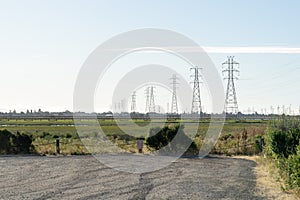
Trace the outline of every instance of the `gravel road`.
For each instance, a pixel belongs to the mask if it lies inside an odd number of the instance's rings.
[[[256,185],[256,179],[253,169],[256,164],[252,161],[239,159],[216,157],[209,157],[204,159],[192,158],[181,158],[167,167],[157,171],[140,174],[133,174],[117,171],[102,164],[91,156],[46,157],[32,156],[2,156],[0,159],[0,199],[230,199],[264,199],[258,195]]]

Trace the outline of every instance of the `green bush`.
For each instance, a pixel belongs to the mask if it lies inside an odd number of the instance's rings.
[[[166,154],[176,154],[180,152],[185,152],[185,155],[197,155],[199,151],[198,147],[197,146],[183,131],[184,127],[183,125],[177,125],[179,124],[174,125],[170,124],[172,125],[164,126],[163,128],[157,127],[150,129],[150,131],[149,135],[146,139],[146,145],[151,148],[155,150],[160,150],[161,153]],[[190,144],[190,146],[186,149],[185,145],[182,144]],[[172,139],[173,140],[175,141],[171,143]]]
[[[40,136],[40,138],[50,138],[51,136],[51,134],[47,132],[43,132]]]
[[[4,131],[0,131],[0,153],[3,154],[10,153],[11,149],[12,149],[11,142],[11,138],[12,134],[8,131],[6,130],[2,130]]]
[[[285,130],[281,129],[274,129],[269,131],[267,135],[267,141],[269,152],[274,158],[281,157],[288,158],[289,155],[294,154],[296,153],[296,149],[299,144],[300,136],[300,132],[299,128],[294,128],[294,127],[289,129],[285,126]]]
[[[300,144],[298,147],[297,153],[295,154],[290,155],[285,161],[285,162],[281,164],[284,164],[280,166],[283,171],[287,186],[292,189],[296,188],[300,188]]]
[[[13,134],[10,132],[6,130],[0,130],[0,152],[1,154],[18,153],[29,153],[33,151],[32,141],[32,137],[28,135],[17,133],[18,134]]]
[[[12,141],[14,146],[13,151],[15,153],[29,153],[31,151],[32,145],[32,137],[28,135],[23,135],[18,132],[17,133],[16,135],[12,135]]]
[[[284,181],[285,181],[287,189],[295,189],[300,191],[300,144],[299,146],[300,138],[300,131],[298,122],[293,119],[287,119],[285,116],[282,120],[275,123],[270,127],[267,133],[266,142],[266,154],[275,160],[275,162]]]

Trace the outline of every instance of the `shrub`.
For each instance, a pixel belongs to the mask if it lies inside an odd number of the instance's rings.
[[[4,154],[13,153],[28,153],[33,151],[32,140],[32,136],[21,134],[18,131],[16,135],[15,135],[10,132],[6,130],[2,130],[4,131],[0,131],[0,153]]]
[[[57,135],[53,135],[54,140],[55,139],[58,139],[60,137]]]
[[[219,140],[224,141],[230,140],[234,139],[234,136],[233,135],[229,133],[230,134],[222,135]]]
[[[282,165],[281,168],[285,173],[286,183],[287,187],[292,189],[296,188],[300,188],[300,144],[298,147],[297,153],[295,154],[290,155],[285,161],[284,165]],[[284,169],[283,167],[284,166]]]
[[[12,134],[8,131],[6,130],[2,130],[4,131],[0,131],[0,153],[10,153],[11,149],[12,149],[11,144],[11,140],[10,142]]]
[[[268,143],[269,152],[274,158],[281,157],[288,158],[289,155],[294,154],[296,153],[296,149],[299,144],[300,136],[300,132],[299,128],[296,128],[286,129],[286,126],[284,132],[283,129],[274,129],[269,131],[267,135],[267,145]]]
[[[23,135],[18,132],[17,133],[17,134],[12,136],[12,140],[14,145],[14,150],[12,150],[16,153],[29,153],[31,151],[32,145],[32,137],[28,135]]]
[[[174,125],[170,124],[169,126],[165,126],[161,129],[160,127],[153,128],[150,130],[149,137],[146,138],[146,145],[151,148],[156,150],[160,150],[160,153],[165,154],[176,154],[180,152],[185,152],[185,155],[190,154],[194,155],[198,154],[199,150],[196,145],[189,137],[185,135],[184,130],[183,132],[184,126],[182,125]],[[182,144],[190,144],[190,146],[186,149],[185,145]],[[175,141],[173,142],[171,144],[171,141]]]
[[[41,136],[39,137],[42,138],[46,138],[51,136],[51,134],[47,132],[43,132]]]
[[[286,184],[287,189],[293,189],[300,190],[300,147],[299,143],[300,139],[300,131],[298,122],[292,119],[287,119],[285,116],[282,120],[275,123],[269,129],[266,139],[266,150],[267,156],[274,158],[280,173],[282,177]]]

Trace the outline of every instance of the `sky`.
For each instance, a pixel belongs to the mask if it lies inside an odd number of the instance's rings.
[[[130,0],[124,1],[110,0],[104,1],[62,0],[0,0],[0,67],[1,71],[0,86],[1,95],[0,104],[0,111],[5,112],[15,109],[20,112],[29,109],[39,109],[51,111],[73,110],[73,95],[75,82],[82,65],[92,51],[102,43],[114,36],[127,31],[143,28],[157,28],[171,30],[182,34],[192,39],[205,49],[219,71],[221,77],[222,63],[230,56],[235,56],[236,61],[240,63],[240,78],[236,83],[237,96],[240,111],[255,110],[261,113],[262,109],[279,106],[292,107],[295,113],[299,113],[300,99],[299,87],[300,83],[300,29],[298,25],[300,17],[300,1],[266,0],[241,1],[233,0],[221,1],[213,0],[205,1],[197,0],[191,1],[154,0],[150,1]],[[112,83],[112,88],[97,92],[95,99],[107,99],[102,103],[94,104],[98,112],[110,110],[113,106],[108,94],[114,88]],[[142,64],[141,59],[134,55],[129,58],[120,59],[119,63],[115,64],[112,74],[118,74],[118,66],[123,66],[129,63]],[[161,96],[157,87],[157,99],[166,110],[167,94],[166,90]],[[138,108],[143,111],[144,99],[141,89],[138,99]],[[204,107],[209,104],[209,98],[203,89]],[[150,57],[144,56],[145,63],[151,62]],[[122,76],[115,76],[115,83]],[[163,56],[155,56],[163,62]],[[135,58],[140,60],[134,62]],[[177,64],[179,68],[180,60]]]

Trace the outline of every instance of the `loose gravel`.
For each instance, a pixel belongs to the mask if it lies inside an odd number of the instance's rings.
[[[118,171],[110,168],[102,164],[92,156],[66,156],[50,157],[46,156],[42,157],[38,156],[0,156],[0,199],[91,199],[175,199],[248,199],[264,199],[258,195],[256,184],[256,178],[253,170],[256,165],[253,161],[241,159],[236,159],[224,157],[208,157],[203,159],[195,158],[181,158],[177,160],[170,165],[160,170],[139,174],[134,174]]]

